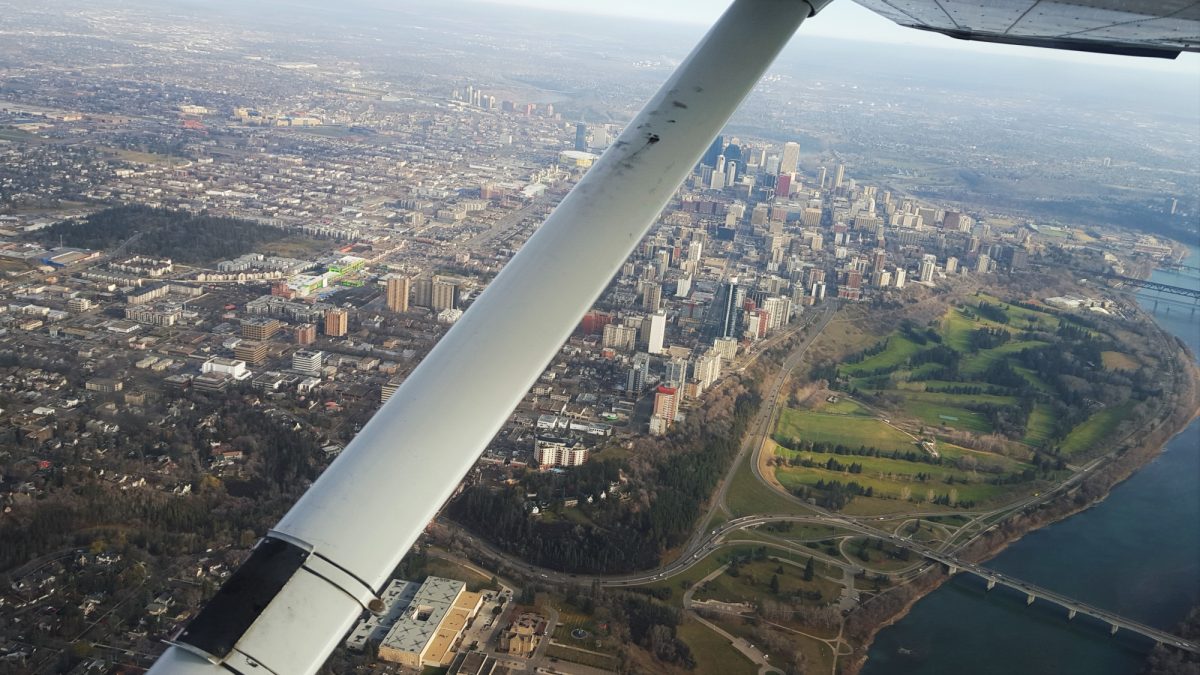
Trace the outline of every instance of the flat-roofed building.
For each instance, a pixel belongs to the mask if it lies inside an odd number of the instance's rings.
[[[559,466],[580,466],[588,460],[588,449],[580,444],[578,440],[573,439],[539,435],[535,439],[535,456],[540,466],[544,468]]]
[[[385,610],[379,614],[369,613],[366,618],[359,622],[345,640],[346,648],[356,651],[362,651],[371,643],[381,643],[394,625],[408,608],[420,587],[418,583],[394,578],[379,597],[384,602]]]
[[[234,347],[233,351],[235,358],[252,365],[257,365],[263,363],[266,359],[268,351],[268,345],[263,342],[244,340]]]
[[[323,367],[325,354],[321,351],[299,350],[292,355],[292,369],[308,375],[319,375]]]
[[[482,602],[482,594],[467,592],[465,582],[430,576],[421,586],[382,640],[378,651],[380,659],[412,668],[432,667],[442,668],[450,665],[467,623],[476,615]]]
[[[262,341],[267,340],[274,336],[284,325],[282,322],[272,318],[258,317],[252,317],[243,320],[241,326],[241,336],[246,339]]]

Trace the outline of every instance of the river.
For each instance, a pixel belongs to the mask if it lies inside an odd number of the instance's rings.
[[[1102,503],[1069,518],[1028,534],[986,564],[993,569],[1160,628],[1172,630],[1200,598],[1200,440],[1200,420],[1196,420],[1168,443],[1160,455],[1114,489]],[[1022,595],[999,589],[987,593],[981,580],[961,574],[918,602],[904,619],[881,631],[870,649],[863,675],[1013,675],[1135,675],[1144,663],[1148,642],[1122,633],[1110,638],[1107,627],[1080,616],[1068,623],[1063,609],[1040,600],[1028,608]],[[1163,302],[1154,310],[1154,293],[1142,292],[1138,299],[1165,329],[1186,341],[1194,353],[1200,353],[1200,309],[1194,315],[1179,301]],[[1164,284],[1200,288],[1194,269],[1181,273],[1159,270],[1151,278]],[[1192,248],[1185,264],[1200,268],[1200,249]]]

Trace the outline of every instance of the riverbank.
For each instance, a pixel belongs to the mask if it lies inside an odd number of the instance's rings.
[[[1103,502],[1112,490],[1158,456],[1170,440],[1185,429],[1200,412],[1200,372],[1191,355],[1160,325],[1173,356],[1172,385],[1165,388],[1170,397],[1163,402],[1167,407],[1137,433],[1115,444],[1118,453],[1079,485],[1056,499],[1029,512],[1024,512],[1010,518],[984,538],[975,542],[960,554],[962,558],[975,561],[989,560],[1027,534],[1089,509]],[[860,672],[866,663],[868,651],[879,632],[899,621],[909,613],[918,602],[951,578],[936,568],[912,582],[878,597],[854,612],[847,620],[847,631],[857,647],[844,672],[853,674]]]

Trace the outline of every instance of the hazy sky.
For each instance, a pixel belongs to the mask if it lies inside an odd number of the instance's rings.
[[[806,34],[928,47],[964,50],[1002,55],[1051,58],[1119,68],[1148,68],[1181,74],[1200,80],[1200,54],[1183,54],[1174,61],[1089,54],[961,41],[937,34],[902,27],[848,0],[837,0],[803,25],[798,35]],[[531,7],[549,10],[711,25],[731,0],[483,0],[491,3]]]

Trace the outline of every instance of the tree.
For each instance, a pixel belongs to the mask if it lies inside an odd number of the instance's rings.
[[[803,577],[805,581],[813,581],[815,574],[815,565],[813,557],[810,556],[807,561],[804,571]]]
[[[780,587],[779,579],[777,574],[773,574],[771,578],[769,583],[769,587],[772,593],[777,595],[779,593]]]

